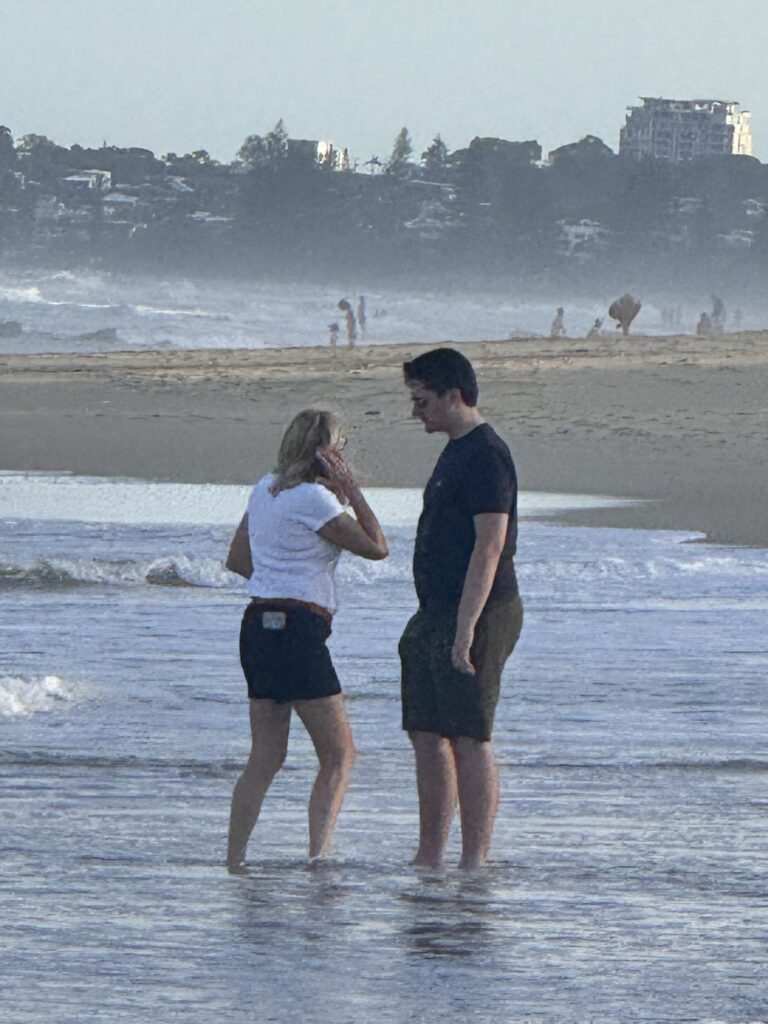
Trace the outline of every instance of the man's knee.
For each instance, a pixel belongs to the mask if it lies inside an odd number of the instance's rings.
[[[487,761],[493,757],[492,746],[490,740],[482,740],[471,737],[462,736],[451,739],[451,745],[458,764]]]
[[[337,773],[345,773],[349,771],[357,758],[358,754],[351,737],[322,751],[318,756],[322,770]]]
[[[287,753],[287,747],[266,746],[255,749],[250,756],[246,769],[246,774],[275,775],[280,771],[285,761]]]

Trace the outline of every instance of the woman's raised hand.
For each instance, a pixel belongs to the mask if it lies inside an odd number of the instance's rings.
[[[316,457],[325,470],[330,483],[337,488],[348,498],[359,488],[351,469],[342,454],[337,448],[330,446],[316,450]]]
[[[337,447],[330,446],[316,450],[316,456],[325,473],[323,481],[327,487],[335,493],[340,500],[348,502],[349,508],[353,515],[343,513],[327,523],[317,531],[319,535],[337,546],[367,559],[378,560],[387,557],[388,549],[386,539],[375,514],[368,504],[350,467]]]

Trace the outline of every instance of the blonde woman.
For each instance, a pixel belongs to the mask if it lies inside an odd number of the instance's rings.
[[[256,483],[230,548],[226,567],[247,579],[251,601],[244,614],[240,634],[240,658],[248,686],[252,747],[248,762],[233,790],[227,859],[231,871],[240,869],[267,790],[286,756],[291,715],[294,708],[311,737],[320,763],[309,804],[309,858],[321,858],[328,854],[332,832],[342,802],[355,750],[339,683],[326,643],[336,605],[333,575],[342,549],[366,559],[379,560],[388,556],[387,542],[341,451],[345,441],[336,420],[329,412],[307,409],[298,414],[289,425],[281,442],[276,469]]]

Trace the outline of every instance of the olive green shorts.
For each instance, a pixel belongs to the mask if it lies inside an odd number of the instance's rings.
[[[523,606],[519,594],[509,598],[496,598],[488,602],[478,622],[470,657],[477,673],[473,676],[458,672],[451,664],[451,652],[455,637],[457,608],[434,611],[419,609],[407,624],[399,644],[402,672],[401,681],[403,729],[410,732],[421,731],[438,734],[447,738],[469,737],[481,741],[490,741],[499,694],[502,670],[520,635],[523,622]]]

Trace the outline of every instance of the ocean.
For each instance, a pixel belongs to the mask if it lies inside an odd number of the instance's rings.
[[[422,874],[407,866],[415,847],[417,816],[412,755],[399,723],[397,639],[415,604],[409,567],[420,492],[374,488],[370,493],[392,543],[384,563],[340,560],[340,605],[331,642],[360,755],[338,825],[333,861],[311,867],[306,860],[306,808],[315,762],[308,738],[294,723],[287,762],[268,796],[250,847],[248,874],[229,877],[223,866],[229,796],[249,748],[245,688],[236,655],[244,586],[221,567],[229,537],[244,507],[248,489],[8,473],[0,475],[0,756],[1,790],[0,949],[3,1019],[16,1024],[84,1024],[92,1022],[427,1024],[443,1019],[501,1024],[582,1024],[586,1022],[752,1022],[768,1019],[768,808],[767,669],[768,560],[764,551],[708,546],[693,534],[575,527],[558,522],[558,512],[601,499],[524,494],[518,564],[527,617],[523,637],[505,670],[495,743],[501,770],[501,807],[488,870],[472,875],[456,870],[457,836],[452,837],[446,871]]]
[[[366,291],[367,331],[359,344],[421,343],[426,339],[466,342],[478,339],[499,340],[517,336],[547,336],[558,305],[566,305],[565,324],[569,336],[583,339],[597,317],[606,317],[603,329],[609,337],[616,334],[606,315],[612,296],[533,302],[510,287],[509,295],[450,292],[367,291],[359,282],[340,282],[336,289],[302,282],[237,284],[217,281],[165,280],[87,272],[15,273],[0,270],[0,353],[97,352],[149,348],[259,348],[328,345],[330,323],[337,322],[341,329],[339,344],[346,344],[343,317],[336,303],[345,296],[356,306],[360,291]],[[670,333],[661,309],[646,301],[635,327],[640,334]],[[684,307],[680,329],[692,331],[701,310]],[[745,314],[742,329],[762,324],[761,316]]]

